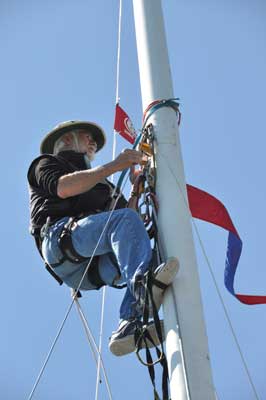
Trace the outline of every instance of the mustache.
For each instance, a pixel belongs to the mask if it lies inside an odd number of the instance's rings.
[[[94,151],[98,150],[97,149],[97,145],[88,145],[88,149],[92,149]]]

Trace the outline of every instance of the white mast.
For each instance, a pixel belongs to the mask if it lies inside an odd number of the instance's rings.
[[[155,145],[157,169],[157,194],[159,202],[159,228],[166,256],[176,256],[180,263],[180,270],[172,288],[168,289],[164,299],[164,317],[166,336],[166,349],[170,379],[171,400],[214,400],[215,396],[208,353],[208,346],[203,314],[196,260],[190,217],[186,203],[187,199],[186,188],[176,115],[172,109],[164,107],[160,109],[153,114],[149,120],[154,126],[156,141]],[[134,13],[143,107],[144,110],[154,100],[174,98],[173,89],[160,0],[133,0]]]

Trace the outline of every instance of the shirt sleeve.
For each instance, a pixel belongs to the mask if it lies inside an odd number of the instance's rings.
[[[48,158],[41,158],[35,166],[35,180],[38,187],[42,189],[46,192],[53,196],[57,196],[57,187],[59,178],[65,174],[69,173],[56,159]]]

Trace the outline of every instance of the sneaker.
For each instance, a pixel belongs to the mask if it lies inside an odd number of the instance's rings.
[[[135,338],[135,331],[142,328],[142,322],[136,319],[133,320],[123,320],[120,324],[117,331],[113,332],[109,342],[109,348],[112,353],[117,356],[121,356],[125,355],[134,351],[136,347]],[[153,321],[152,321],[147,324],[147,329],[154,342],[154,344],[147,339],[147,344],[149,348],[153,348],[155,344],[157,347],[160,343],[159,339],[157,335],[155,325]],[[163,322],[161,319],[161,328],[164,341],[164,331]],[[141,344],[141,348],[145,348],[145,343],[142,339]]]
[[[163,301],[163,296],[164,292],[168,286],[172,283],[179,269],[179,264],[177,258],[172,257],[167,260],[167,262],[160,265],[154,270],[151,276],[152,282],[152,287],[153,299],[158,312]],[[143,314],[145,303],[145,282],[147,279],[147,273],[145,273],[144,276],[140,276],[136,277],[135,285],[134,290],[134,295],[137,301],[137,311]],[[149,303],[149,317],[152,318],[153,316],[153,310],[152,305],[150,300]]]
[[[163,301],[163,295],[165,290],[173,281],[179,269],[179,264],[178,259],[174,257],[169,257],[167,262],[162,264],[155,269],[153,274],[152,281],[152,288],[153,298],[158,311]]]

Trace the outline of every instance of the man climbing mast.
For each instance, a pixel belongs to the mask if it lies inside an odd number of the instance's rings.
[[[145,274],[150,269],[151,251],[150,241],[142,221],[137,212],[133,210],[121,194],[118,198],[115,209],[111,215],[110,206],[112,198],[113,186],[106,178],[116,172],[129,168],[133,171],[135,165],[143,163],[143,155],[140,151],[128,149],[119,154],[115,160],[95,168],[91,168],[91,162],[98,151],[104,146],[106,139],[103,129],[93,122],[75,121],[67,121],[58,125],[46,135],[41,144],[41,155],[31,163],[28,173],[31,217],[30,230],[36,241],[39,250],[48,268],[57,280],[61,281],[73,289],[88,290],[98,289],[104,285],[115,287],[124,283],[128,286],[120,308],[119,328],[111,335],[109,347],[114,355],[123,355],[135,350],[135,331],[141,327],[141,318],[143,311],[143,285]],[[157,286],[155,281],[152,289],[155,302],[159,309],[162,299],[163,289],[173,281],[178,269],[178,262],[174,258],[154,269],[153,277],[163,285]],[[158,344],[158,339],[153,321],[150,321],[147,328],[155,344]],[[87,274],[82,278],[90,261],[90,265]]]

